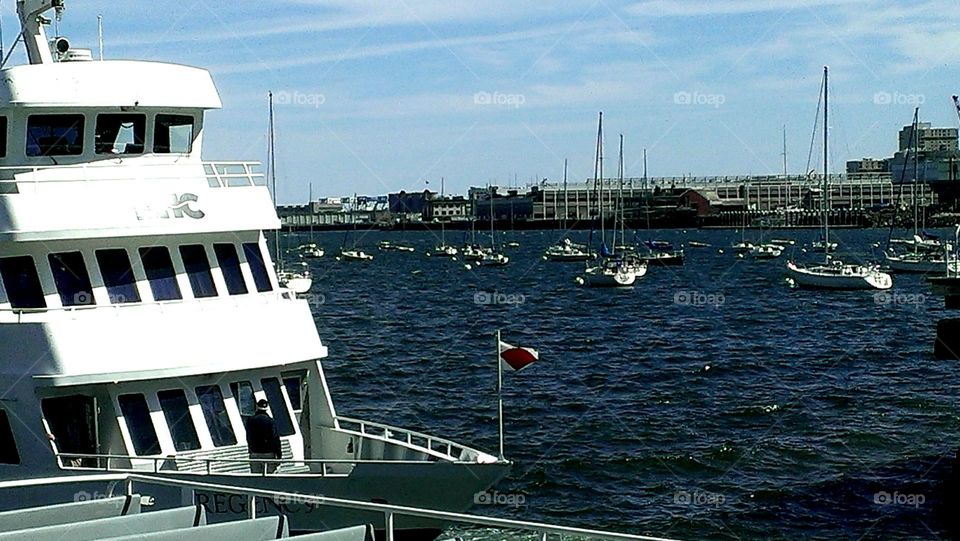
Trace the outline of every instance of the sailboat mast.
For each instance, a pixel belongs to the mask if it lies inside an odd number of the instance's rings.
[[[602,111],[599,115],[597,141],[595,160],[595,167],[594,176],[595,182],[599,182],[598,195],[598,206],[601,234],[601,244],[604,245],[606,240],[605,235],[604,210],[602,172]]]
[[[277,191],[275,157],[275,143],[274,120],[273,95],[271,90],[268,94],[269,123],[268,132],[268,166],[270,170],[270,177],[273,195],[273,202],[275,209],[277,206]],[[275,263],[281,270],[283,266],[280,257],[280,228],[282,228],[282,222],[280,226],[275,232]]]
[[[493,206],[494,204],[493,189],[492,185],[488,187],[489,206],[490,212],[490,222],[491,244],[491,255],[496,252],[495,243],[494,216]]]
[[[618,200],[617,205],[620,224],[620,240],[622,246],[626,246],[625,237],[625,229],[623,197],[624,167],[623,144],[623,135],[620,133],[619,140],[618,173]],[[616,238],[614,238],[614,252],[616,248]]]
[[[648,185],[647,168],[647,149],[643,148],[643,187],[646,197],[646,203],[644,211],[645,211],[647,229],[649,236],[650,224],[650,206],[651,196]]]
[[[913,178],[912,189],[914,236],[919,236],[918,221],[918,178],[919,130],[919,106],[915,110],[913,136],[911,142],[913,146]]]
[[[566,231],[566,221],[569,215],[568,210],[568,202],[567,179],[567,159],[564,159],[563,177],[564,197],[564,214],[563,219],[561,223],[563,230]]]
[[[828,260],[829,258],[830,245],[829,240],[828,207],[828,191],[829,187],[828,174],[828,89],[828,67],[825,65],[823,78],[824,94],[824,113],[823,142],[824,174],[822,199],[823,213],[824,243],[824,252]]]

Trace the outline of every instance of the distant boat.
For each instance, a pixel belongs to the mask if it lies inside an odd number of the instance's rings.
[[[682,249],[676,251],[670,242],[661,240],[649,239],[642,244],[649,250],[647,254],[639,257],[640,261],[650,265],[667,266],[682,266],[684,263],[684,253]],[[646,149],[643,150],[643,179],[647,202],[645,212],[646,218],[647,232],[651,231],[650,213],[651,199],[649,191],[646,190],[648,177],[647,176],[647,162]]]
[[[378,249],[381,251],[389,251],[406,252],[408,253],[416,251],[414,247],[407,244],[399,243],[394,243],[388,240],[383,240],[378,243]]]
[[[587,261],[596,257],[585,245],[575,243],[567,237],[563,237],[559,242],[548,247],[544,252],[543,259],[550,261],[563,262]],[[567,205],[567,161],[565,158],[564,163],[563,181],[564,185],[564,213],[563,218],[560,223],[562,231],[567,229],[566,223],[568,210]]]
[[[692,240],[687,242],[687,246],[695,248],[706,248],[711,247],[711,244],[699,241]]]
[[[348,261],[370,261],[374,259],[373,255],[367,253],[360,249],[347,249],[341,248],[340,254],[338,259]]]
[[[300,262],[287,269],[279,271],[277,275],[280,286],[290,290],[297,294],[305,294],[312,288],[312,278],[305,262]]]
[[[792,239],[778,238],[770,239],[769,243],[783,247],[796,245],[796,241]]]
[[[765,260],[777,258],[781,256],[783,249],[781,246],[774,244],[760,244],[752,247],[747,253],[747,257],[752,259]]]
[[[311,210],[309,232],[309,243],[301,245],[297,248],[297,251],[301,257],[311,259],[322,258],[325,254],[324,250],[318,247],[314,240],[314,231],[312,207],[312,182],[309,186],[309,194],[308,199]]]
[[[491,244],[489,249],[482,252],[481,258],[475,260],[477,265],[486,267],[495,266],[506,266],[510,261],[509,257],[502,253],[497,251],[496,244],[496,238],[494,226],[493,190],[491,186],[489,194],[490,202],[489,210],[490,218],[490,236]]]
[[[789,277],[796,286],[809,288],[853,290],[866,289],[878,289],[882,290],[891,288],[893,282],[890,275],[881,271],[877,265],[863,265],[845,264],[841,261],[833,259],[826,252],[824,263],[807,266],[800,265],[792,261],[788,261],[786,266]],[[828,188],[828,110],[827,106],[828,94],[828,68],[824,67],[822,84],[823,88],[823,139],[824,161],[822,195],[823,230],[822,243],[824,250],[829,251],[832,244],[829,239]]]
[[[428,256],[446,257],[453,258],[457,256],[459,252],[457,248],[451,245],[447,245],[445,241],[445,223],[442,219],[440,222],[441,228],[441,236],[440,243],[434,247],[432,251],[427,253]],[[444,184],[444,178],[441,176],[441,199],[443,198],[445,193]]]

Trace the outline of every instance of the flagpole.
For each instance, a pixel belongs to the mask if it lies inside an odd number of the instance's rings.
[[[505,460],[504,451],[504,432],[503,409],[502,384],[502,365],[500,355],[501,333],[499,328],[496,333],[496,358],[498,378],[497,388],[498,404],[499,443],[499,459]]]

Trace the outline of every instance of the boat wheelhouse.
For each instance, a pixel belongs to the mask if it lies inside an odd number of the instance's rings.
[[[0,396],[0,480],[129,471],[302,493],[457,511],[466,510],[480,493],[506,474],[510,462],[448,440],[382,424],[337,416],[320,361],[329,353],[319,336],[308,303],[280,284],[263,233],[281,227],[259,164],[247,162],[208,162],[201,159],[205,111],[221,107],[220,97],[207,70],[157,62],[68,60],[89,55],[47,50],[41,13],[63,5],[55,0],[18,1],[30,64],[3,69],[0,81],[0,376],[7,382]],[[283,457],[275,474],[252,474],[243,424],[259,399],[267,400],[282,437]],[[285,510],[295,531],[311,531],[371,521],[357,512],[313,514],[304,506]],[[401,531],[436,534],[439,523],[412,517],[397,525]],[[247,513],[245,501],[206,507],[210,517]],[[55,500],[64,496],[23,490],[23,501]],[[0,509],[23,502],[0,501]],[[77,488],[60,484],[70,494]]]

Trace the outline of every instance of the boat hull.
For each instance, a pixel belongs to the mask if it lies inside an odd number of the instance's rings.
[[[885,257],[885,261],[892,271],[904,273],[941,274],[945,274],[947,269],[947,262],[943,260],[917,259],[906,258],[887,254]]]
[[[811,268],[801,267],[791,262],[787,262],[788,275],[798,287],[813,289],[848,290],[883,290],[892,288],[892,278],[887,274],[876,270],[870,269],[864,272],[858,272],[852,271],[848,273],[840,271],[834,272],[823,267],[815,267]],[[850,265],[842,268],[850,269]]]

